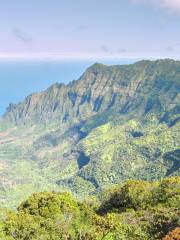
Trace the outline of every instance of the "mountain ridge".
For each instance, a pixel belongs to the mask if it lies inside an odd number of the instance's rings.
[[[10,105],[3,117],[4,119],[17,124],[25,123],[32,120],[33,123],[42,122],[48,122],[50,119],[58,117],[60,122],[60,123],[67,122],[77,117],[79,121],[84,120],[94,115],[98,112],[102,112],[114,106],[116,99],[122,95],[122,99],[117,100],[122,106],[120,110],[122,113],[127,111],[132,103],[132,100],[136,91],[140,91],[141,85],[145,83],[144,74],[149,74],[149,72],[153,67],[157,76],[149,76],[148,81],[154,82],[157,86],[148,86],[160,88],[156,90],[161,90],[163,81],[156,79],[159,73],[158,67],[163,68],[168,67],[165,65],[171,65],[176,64],[179,68],[180,62],[166,59],[168,60],[146,61],[142,61],[129,65],[120,65],[108,66],[98,63],[96,63],[87,69],[83,75],[78,80],[73,81],[66,85],[61,83],[55,83],[46,90],[42,92],[29,95],[24,101],[14,105]],[[147,102],[147,107],[146,111],[149,111],[150,105],[149,107]],[[168,84],[176,83],[172,81]],[[167,72],[167,68],[163,70]],[[152,93],[152,89],[147,89],[150,90]],[[141,99],[142,102],[145,99]],[[179,85],[177,85],[178,89]]]
[[[167,60],[142,61],[129,65],[122,65],[108,66],[96,63],[87,69],[78,80],[73,81],[66,85],[59,83],[54,84],[42,92],[29,95],[24,101],[16,105],[11,105],[0,122],[0,191],[2,204],[11,197],[10,206],[14,205],[36,191],[62,190],[71,191],[79,197],[97,193],[102,188],[128,179],[157,180],[166,177],[180,175],[180,158],[179,154],[180,146],[180,61]],[[22,194],[24,187],[27,195]]]

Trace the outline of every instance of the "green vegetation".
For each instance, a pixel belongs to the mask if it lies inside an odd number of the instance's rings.
[[[158,119],[153,115],[147,115],[143,122],[138,119],[132,119],[124,123],[117,121],[112,122],[112,121],[102,125],[94,129],[84,138],[79,142],[78,147],[79,151],[82,151],[89,160],[88,164],[78,171],[78,176],[95,186],[103,188],[105,186],[120,182],[127,179],[156,180],[169,176],[178,175],[180,174],[179,170],[180,154],[180,124],[179,122],[170,127],[165,123],[159,123]],[[70,180],[77,183],[78,178],[75,177]],[[74,184],[71,183],[71,189],[75,191]],[[82,187],[78,187],[81,192]],[[78,194],[78,189],[76,186],[76,188]]]
[[[128,181],[116,186],[111,189],[107,189],[100,194],[98,199],[93,198],[81,202],[75,199],[68,193],[43,192],[34,194],[25,201],[18,207],[17,212],[1,210],[0,221],[0,237],[4,240],[36,240],[40,239],[47,240],[57,240],[61,239],[78,240],[114,240],[118,239],[123,240],[137,240],[174,239],[169,237],[173,234],[178,235],[179,228],[180,200],[180,177],[173,177],[165,179],[160,182],[132,181]]]
[[[137,180],[157,181],[167,177],[180,175],[180,71],[180,61],[167,60],[141,61],[134,64],[121,66],[108,66],[97,63],[86,70],[79,80],[73,81],[67,85],[57,83],[41,93],[32,94],[19,104],[11,104],[0,121],[0,206],[14,208],[26,199],[34,192],[53,191],[71,191],[79,200],[94,195],[98,195],[100,190],[130,179]]]

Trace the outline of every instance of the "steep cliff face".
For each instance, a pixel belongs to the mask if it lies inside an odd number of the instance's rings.
[[[141,61],[131,65],[117,66],[107,66],[97,63],[92,66],[77,80],[66,85],[56,83],[43,92],[30,95],[22,102],[16,105],[11,104],[0,122],[0,203],[4,204],[11,195],[11,204],[26,197],[32,192],[50,190],[60,190],[65,187],[82,196],[95,191],[99,188],[128,179],[138,179],[155,180],[168,176],[180,174],[179,162],[180,136],[180,61],[166,60]]]
[[[179,101],[179,94],[180,84],[178,80],[180,79],[180,62],[176,62],[172,60],[160,60],[155,62],[147,61],[143,61],[127,66],[107,66],[100,64],[95,64],[84,73],[79,80],[74,81],[67,85],[61,84],[55,84],[45,91],[40,93],[33,94],[29,96],[22,102],[16,105],[10,105],[4,116],[5,119],[16,124],[23,124],[48,122],[57,121],[60,125],[66,125],[68,126],[79,122],[84,121],[98,113],[102,113],[110,109],[114,110],[119,114],[130,113],[135,110],[137,114],[145,114],[149,112],[164,113],[169,111],[173,111]]]

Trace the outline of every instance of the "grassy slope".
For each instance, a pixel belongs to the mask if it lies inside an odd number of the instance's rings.
[[[53,190],[59,190],[61,189],[55,182],[63,176],[69,176],[73,170],[77,168],[75,162],[70,162],[66,163],[60,162],[62,154],[67,151],[66,150],[68,143],[64,142],[65,143],[54,147],[50,146],[44,146],[43,148],[35,149],[34,142],[46,133],[52,132],[56,129],[56,125],[49,125],[47,126],[34,126],[28,129],[24,127],[20,128],[14,128],[4,131],[0,133],[0,194],[0,198],[1,206],[8,206],[15,207],[18,203],[26,198],[31,194],[37,191]]]

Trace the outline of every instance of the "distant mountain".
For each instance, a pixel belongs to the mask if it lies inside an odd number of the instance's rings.
[[[78,81],[74,81],[67,85],[61,84],[54,84],[44,92],[33,94],[29,96],[22,102],[16,105],[11,104],[4,116],[5,119],[16,124],[22,124],[48,122],[53,120],[57,120],[61,126],[67,123],[73,123],[87,120],[90,117],[108,110],[112,109],[121,114],[129,113],[138,110],[138,114],[146,114],[149,112],[153,112],[162,114],[171,110],[176,112],[178,101],[180,69],[180,62],[171,60],[160,60],[155,62],[147,61],[142,61],[132,65],[118,66],[107,66],[96,63],[86,71]]]
[[[180,61],[168,60],[141,61],[131,65],[115,66],[107,66],[97,63],[86,70],[79,80],[71,82],[67,85],[61,84],[54,84],[44,92],[32,94],[19,104],[10,104],[1,121],[0,128],[0,170],[2,201],[11,194],[13,200],[22,198],[21,194],[23,187],[30,193],[36,190],[55,188],[67,188],[80,195],[92,192],[107,185],[131,178],[136,179],[146,179],[151,180],[173,175],[179,175],[180,159],[180,69]]]

